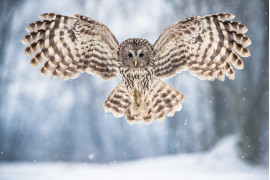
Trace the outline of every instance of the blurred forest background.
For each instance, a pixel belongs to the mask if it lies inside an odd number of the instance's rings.
[[[268,165],[269,137],[269,22],[269,2],[265,0],[204,0],[171,0],[130,1],[118,0],[76,0],[58,1],[50,0],[46,1],[26,0],[0,0],[0,161],[54,161],[107,162],[132,160],[140,158],[187,152],[207,151],[224,136],[233,134],[239,138],[239,157],[253,164],[263,164]],[[25,27],[33,21],[38,20],[38,16],[45,12],[53,12],[71,16],[78,13],[88,16],[107,25],[115,35],[119,42],[132,37],[147,38],[152,44],[167,26],[179,20],[196,15],[202,16],[222,12],[236,14],[235,20],[247,26],[249,30],[247,34],[252,41],[250,48],[251,56],[244,59],[245,69],[236,71],[236,77],[234,81],[227,79],[223,82],[217,81],[211,82],[199,80],[185,72],[180,74],[174,78],[167,80],[170,84],[188,97],[189,101],[184,103],[182,111],[176,113],[174,117],[166,119],[163,123],[155,122],[148,126],[143,124],[128,125],[124,118],[116,119],[109,113],[104,113],[103,104],[106,98],[119,80],[104,82],[97,77],[82,73],[79,78],[69,81],[63,81],[57,78],[51,80],[49,75],[45,77],[39,73],[39,68],[32,68],[29,63],[31,58],[24,55],[24,46],[20,41],[26,33]]]

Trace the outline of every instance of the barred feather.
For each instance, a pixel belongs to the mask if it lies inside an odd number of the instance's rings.
[[[110,94],[104,104],[104,108],[106,112],[112,112],[115,117],[121,117],[127,114],[128,110],[129,107],[131,103],[131,99],[123,82],[122,82],[117,86],[116,86],[112,92]]]
[[[160,80],[154,79],[151,91],[149,92],[149,96],[148,98],[151,103],[150,108],[152,112],[154,119],[161,121],[165,120],[166,114],[170,117],[174,116],[174,115],[176,111],[180,111],[182,108],[182,102],[187,99],[184,95],[173,88],[166,83]]]
[[[24,44],[28,45],[25,50],[25,55],[30,55],[35,54],[30,62],[32,66],[36,66],[45,61],[40,71],[45,74],[50,72],[52,76],[58,76],[65,80],[78,77],[81,72],[91,73],[99,76],[105,80],[112,79],[118,74],[123,81],[113,90],[107,99],[104,104],[104,109],[108,112],[112,112],[115,117],[125,116],[129,124],[133,124],[138,122],[151,123],[153,119],[160,121],[164,120],[166,116],[173,116],[175,112],[181,110],[183,101],[188,99],[185,96],[158,78],[169,78],[184,70],[188,69],[191,74],[202,79],[213,80],[217,79],[224,81],[226,75],[230,79],[234,79],[235,75],[233,67],[237,69],[244,69],[244,64],[240,57],[247,57],[251,55],[247,47],[251,44],[251,40],[245,35],[247,28],[243,25],[237,22],[233,21],[234,15],[226,13],[216,14],[202,17],[196,16],[185,19],[169,26],[165,30],[152,46],[146,39],[131,38],[125,41],[120,45],[108,27],[90,18],[77,14],[73,17],[64,16],[52,13],[45,13],[40,16],[42,20],[36,21],[27,26],[26,30],[30,32],[21,40]],[[127,54],[131,48],[141,49],[138,55],[142,50],[148,59],[139,59],[148,62],[141,66],[134,68],[126,64],[122,56],[118,57],[118,54]]]
[[[125,116],[129,124],[133,124],[139,122],[143,122],[148,124],[152,122],[153,119],[160,121],[164,120],[166,116],[173,116],[176,111],[180,111],[182,107],[182,102],[187,99],[185,96],[170,86],[166,83],[158,79],[154,79],[150,91],[146,94],[141,96],[142,100],[139,106],[133,106],[134,101],[133,96],[129,94],[123,82],[120,83],[111,93],[107,99],[104,104],[104,109],[108,112],[112,112],[115,117],[120,117]]]
[[[77,77],[80,72],[92,73],[97,75],[106,80],[114,78],[117,73],[118,68],[118,59],[117,52],[119,43],[109,29],[104,25],[91,19],[81,15],[74,15],[78,18],[69,17],[51,13],[46,13],[39,16],[44,20],[37,21],[32,23],[26,28],[29,32],[22,40],[23,43],[29,45],[25,50],[26,55],[36,54],[31,60],[31,65],[36,66],[44,60],[45,62],[41,70],[42,73],[51,72],[51,76],[59,76],[65,80]]]
[[[168,27],[160,36],[154,44],[154,48],[157,52],[156,56],[155,71],[156,76],[163,78],[169,78],[184,70],[188,69],[190,73],[202,79],[213,80],[217,78],[222,81],[225,79],[224,74],[230,78],[228,79],[235,79],[234,71],[231,64],[238,69],[243,69],[244,66],[243,62],[239,56],[246,57],[250,56],[250,52],[247,48],[251,43],[250,39],[243,33],[247,33],[247,28],[243,25],[237,22],[231,21],[234,17],[234,15],[225,13],[211,15],[203,17],[192,17],[178,22]]]

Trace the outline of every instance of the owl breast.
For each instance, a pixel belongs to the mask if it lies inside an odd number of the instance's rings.
[[[136,68],[120,67],[119,76],[123,81],[131,100],[131,103],[129,109],[130,113],[136,116],[138,115],[139,117],[144,116],[146,116],[148,111],[149,111],[149,103],[148,94],[151,87],[153,81],[154,69],[154,68],[150,66],[151,67],[141,68]]]
[[[144,68],[135,68],[123,67],[123,66],[119,68],[119,76],[123,81],[129,93],[134,93],[138,91],[139,93],[146,94],[149,90],[151,86],[151,83],[153,79],[154,72],[154,68],[151,66]]]

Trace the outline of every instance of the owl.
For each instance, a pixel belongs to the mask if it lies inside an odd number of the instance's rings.
[[[139,38],[132,38],[119,43],[107,26],[83,15],[75,15],[75,17],[71,17],[50,13],[45,13],[40,16],[41,20],[32,23],[25,29],[29,32],[21,41],[29,46],[24,50],[26,55],[36,54],[31,58],[31,65],[36,66],[43,62],[41,73],[50,73],[52,77],[57,76],[65,80],[77,78],[81,72],[85,72],[96,75],[105,80],[109,80],[113,79],[117,76],[122,80],[109,95],[104,104],[105,111],[110,112],[116,117],[124,116],[129,124],[133,124],[139,122],[143,122],[148,124],[154,120],[162,121],[167,116],[174,116],[175,112],[181,110],[183,101],[188,100],[185,96],[162,80],[168,78],[172,77],[181,72],[187,70],[193,75],[203,80],[208,80],[212,81],[218,79],[224,82],[225,76],[233,80],[235,76],[233,67],[237,69],[243,69],[244,65],[240,57],[247,57],[251,55],[247,48],[251,43],[250,39],[245,35],[247,28],[243,25],[237,22],[233,21],[234,15],[226,13],[215,14],[202,17],[196,16],[185,19],[168,26],[152,45],[148,40]]]

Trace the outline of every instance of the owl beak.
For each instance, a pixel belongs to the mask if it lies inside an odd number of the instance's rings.
[[[134,65],[136,68],[137,64],[137,60],[134,61]]]

